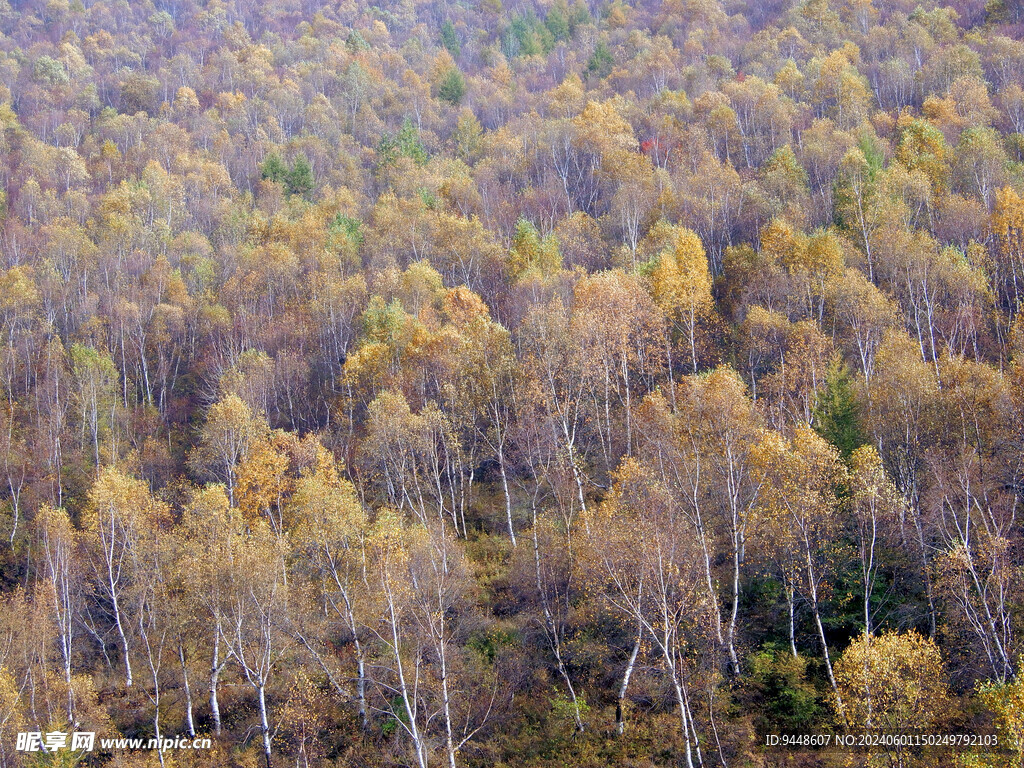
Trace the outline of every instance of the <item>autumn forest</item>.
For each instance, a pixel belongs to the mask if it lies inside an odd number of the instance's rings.
[[[1024,759],[1024,314],[1024,5],[1009,0],[0,0],[0,766],[448,768],[876,766],[1019,767]],[[768,736],[820,734],[983,734],[985,746],[886,745],[862,750],[770,746]],[[210,737],[207,749],[102,749],[99,738]],[[95,732],[96,749],[25,748],[24,733]]]

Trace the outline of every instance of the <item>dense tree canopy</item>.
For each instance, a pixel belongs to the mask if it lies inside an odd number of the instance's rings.
[[[1017,512],[1024,495],[1024,12],[1015,0],[571,0],[488,0],[467,4],[314,0],[0,0],[0,766],[52,765],[55,756],[14,750],[16,732],[88,730],[107,736],[211,735],[210,751],[92,753],[83,765],[299,766],[830,765],[1003,765],[1024,753],[1021,681],[1024,538]],[[1002,753],[772,753],[763,735],[850,728],[1001,734]]]

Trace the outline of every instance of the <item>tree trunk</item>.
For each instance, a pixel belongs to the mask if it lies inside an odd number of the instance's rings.
[[[616,733],[622,735],[624,731],[623,704],[638,655],[642,637],[642,624],[639,624],[638,631],[623,677],[618,693],[616,707]]]
[[[567,686],[573,705],[573,714],[577,731],[581,733],[586,729],[581,717],[578,699],[562,657],[561,650],[560,632],[549,607],[545,589],[544,590],[541,568],[541,561],[537,531],[537,518],[536,509],[533,509],[533,543],[534,547],[536,583],[545,619],[545,628],[556,659],[557,668]]]
[[[263,749],[267,768],[272,768],[271,744],[269,722],[267,711],[265,692],[265,684],[262,683],[257,686]]]
[[[517,543],[513,523],[511,498],[507,478],[506,463],[504,459],[503,450],[499,450],[498,455],[498,460],[499,464],[505,504],[507,524],[511,542],[513,547],[517,547]]]
[[[222,666],[219,659],[219,646],[220,634],[218,630],[215,637],[209,684],[209,695],[214,734],[220,736],[222,732],[222,725],[218,699],[218,692],[219,676]]]
[[[788,605],[789,623],[789,640],[791,648],[791,653],[794,658],[798,658],[798,654],[795,641],[795,587],[789,582],[785,587]]]
[[[368,728],[368,718],[365,689],[366,689],[366,682],[365,661],[361,645],[356,638],[355,643],[357,659],[357,706],[362,728],[365,732]]]
[[[736,650],[735,643],[738,614],[738,604],[740,589],[740,548],[734,532],[733,551],[732,601],[728,631],[728,651],[733,674],[739,676],[741,672],[740,664]]]
[[[179,642],[179,658],[181,666],[183,678],[183,690],[185,695],[186,723],[186,729],[190,736],[195,737],[195,729],[193,709],[193,703],[186,664],[183,645]]]
[[[811,593],[812,610],[822,647],[823,657],[828,677],[836,699],[837,709],[845,721],[846,717],[842,700],[834,674],[819,608],[816,579],[812,559],[808,548],[806,552],[808,572],[807,574]]]
[[[676,672],[673,668],[672,673],[674,678],[673,683],[679,709],[685,744],[685,755],[687,768],[694,768],[692,744],[691,739],[691,730],[688,715],[688,710],[681,686],[679,682],[676,678]]]
[[[116,594],[116,589],[112,577],[109,582],[111,590],[112,602],[115,620],[115,624],[117,628],[123,654],[124,660],[126,683],[126,687],[131,687],[133,683],[133,678],[127,638],[123,628],[119,603]]]

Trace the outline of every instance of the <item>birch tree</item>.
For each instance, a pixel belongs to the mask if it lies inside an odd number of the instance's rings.
[[[284,580],[286,559],[288,555],[287,544],[273,533],[266,521],[253,522],[245,535],[237,539],[230,566],[230,579],[227,592],[221,634],[228,657],[236,663],[242,675],[256,694],[262,749],[267,768],[272,768],[272,729],[267,689],[284,655],[290,647],[290,634],[288,630],[289,588]]]
[[[136,634],[132,625],[140,594],[142,573],[139,564],[139,547],[147,529],[157,527],[168,512],[166,505],[154,499],[145,483],[124,474],[115,468],[107,468],[102,470],[91,490],[85,517],[91,568],[100,611],[108,616],[116,633],[121,653],[126,687],[133,685],[132,652]]]
[[[809,602],[820,642],[826,672],[842,713],[842,699],[836,683],[822,617],[822,602],[829,587],[829,578],[833,571],[834,554],[831,550],[838,531],[839,507],[835,488],[845,480],[845,472],[836,450],[806,426],[799,426],[791,441],[776,432],[766,432],[754,450],[754,467],[763,484],[758,511],[765,526],[766,543],[774,547],[773,533],[781,534],[792,543],[799,575],[799,588]]]

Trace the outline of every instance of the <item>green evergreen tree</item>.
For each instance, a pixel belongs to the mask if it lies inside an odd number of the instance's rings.
[[[370,46],[363,35],[357,30],[353,30],[349,35],[346,41],[346,45],[351,53],[360,53],[358,52],[369,50]]]
[[[873,181],[878,172],[884,167],[884,153],[876,137],[869,133],[864,132],[858,140],[857,145],[863,154],[868,163],[869,177]]]
[[[457,59],[461,51],[461,45],[454,26],[450,20],[446,20],[441,27],[440,36],[442,45],[446,48],[453,58]]]
[[[545,25],[554,41],[561,41],[569,39],[570,35],[570,26],[568,16],[568,9],[564,0],[553,5],[545,20]]]
[[[337,234],[342,235],[358,246],[362,244],[364,239],[364,234],[362,231],[362,223],[360,220],[338,213],[330,223],[329,229],[332,234]]]
[[[762,650],[752,654],[748,661],[749,677],[741,694],[753,711],[756,725],[762,731],[796,731],[813,727],[821,715],[820,697],[809,672],[810,659],[806,657],[796,657],[768,643]]]
[[[288,171],[285,179],[286,187],[288,193],[294,195],[306,196],[311,192],[314,186],[314,179],[311,166],[308,160],[305,156],[300,154],[293,163],[292,168]]]
[[[466,86],[464,77],[457,68],[451,68],[442,79],[438,87],[438,97],[442,100],[454,106],[460,103],[465,93]]]
[[[536,55],[549,51],[553,42],[550,33],[538,20],[532,12],[526,15],[515,15],[503,39],[503,47],[505,55],[509,58]]]
[[[428,159],[427,153],[421,142],[418,130],[409,118],[405,118],[401,128],[395,138],[396,147],[400,155],[411,159],[418,165],[425,165]]]
[[[605,40],[603,39],[598,41],[593,54],[589,60],[585,69],[586,75],[602,78],[609,74],[614,64],[614,58]]]
[[[406,118],[397,134],[386,133],[382,136],[377,148],[378,158],[378,166],[383,167],[389,167],[394,165],[400,157],[407,157],[411,159],[418,165],[425,165],[428,159],[428,155],[420,140],[418,131],[409,118]]]
[[[289,170],[280,157],[275,153],[271,153],[265,159],[260,168],[260,178],[284,185]]]
[[[574,34],[577,27],[590,23],[592,19],[588,6],[579,0],[572,6],[568,19],[570,36]]]
[[[844,458],[848,459],[854,450],[865,442],[859,425],[860,409],[854,392],[849,368],[838,358],[830,364],[826,374],[825,384],[816,400],[814,412],[814,428],[816,432],[835,446]]]

